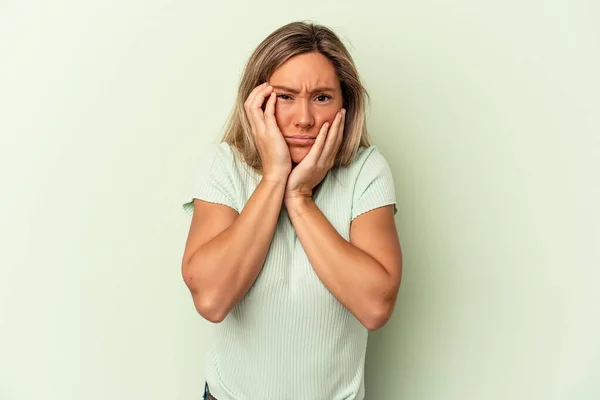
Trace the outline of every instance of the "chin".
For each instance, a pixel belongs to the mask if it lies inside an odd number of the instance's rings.
[[[309,152],[311,147],[289,147],[291,159],[294,164],[298,164],[307,156]]]

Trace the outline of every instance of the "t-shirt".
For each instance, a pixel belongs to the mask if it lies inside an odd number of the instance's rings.
[[[364,368],[368,331],[351,312],[342,305],[326,288],[315,273],[290,220],[286,208],[282,205],[273,238],[263,267],[252,287],[217,327],[206,355],[204,373],[212,395],[219,400],[335,400],[364,398]],[[313,196],[314,202],[344,239],[349,240],[351,221],[361,214],[386,205],[394,205],[394,215],[397,211],[393,178],[387,162],[375,146],[361,147],[350,165],[330,170]],[[260,181],[261,175],[248,166],[230,145],[224,142],[210,147],[200,159],[190,197],[224,205],[240,213]],[[193,211],[193,200],[184,204],[184,208],[190,215]]]

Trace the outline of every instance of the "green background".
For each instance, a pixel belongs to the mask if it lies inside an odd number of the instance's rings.
[[[372,138],[392,166],[399,203],[397,223],[404,254],[404,277],[395,313],[389,324],[369,337],[366,379],[368,400],[553,400],[600,399],[599,231],[600,67],[600,9],[598,2],[581,0],[435,1],[218,1],[117,0],[0,2],[0,218],[0,398],[4,400],[39,399],[99,399],[130,400],[198,399],[203,387],[201,365],[213,327],[198,316],[180,276],[180,263],[189,221],[180,206],[190,195],[195,163],[205,147],[216,140],[233,103],[242,66],[256,45],[275,28],[294,20],[311,19],[334,28],[349,46],[372,98],[368,124]]]

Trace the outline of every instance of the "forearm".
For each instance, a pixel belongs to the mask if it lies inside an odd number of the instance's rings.
[[[195,276],[194,300],[198,309],[206,310],[213,322],[221,321],[239,300],[248,292],[261,270],[274,234],[283,199],[285,184],[263,180],[258,185],[240,214],[233,224],[198,249],[189,262],[189,269]]]
[[[341,236],[311,199],[285,201],[290,218],[300,241],[316,273],[321,281],[334,296],[368,329],[377,329],[386,322],[394,306],[397,291],[394,281],[384,267],[371,256],[346,240]]]

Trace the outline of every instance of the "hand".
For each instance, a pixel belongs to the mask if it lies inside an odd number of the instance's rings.
[[[345,116],[346,110],[342,109],[337,114],[329,130],[329,123],[324,123],[311,149],[306,157],[293,169],[288,178],[284,200],[287,202],[297,199],[302,199],[311,198],[313,190],[324,178],[328,172],[334,165],[336,156],[342,142],[345,123]]]
[[[276,95],[272,87],[264,83],[253,90],[248,97],[244,105],[245,110],[251,126],[253,138],[262,162],[263,170],[263,179],[285,183],[291,170],[291,159],[288,146],[282,134],[277,125],[274,112],[275,112]],[[263,113],[262,106],[266,98],[268,98],[265,110]]]

